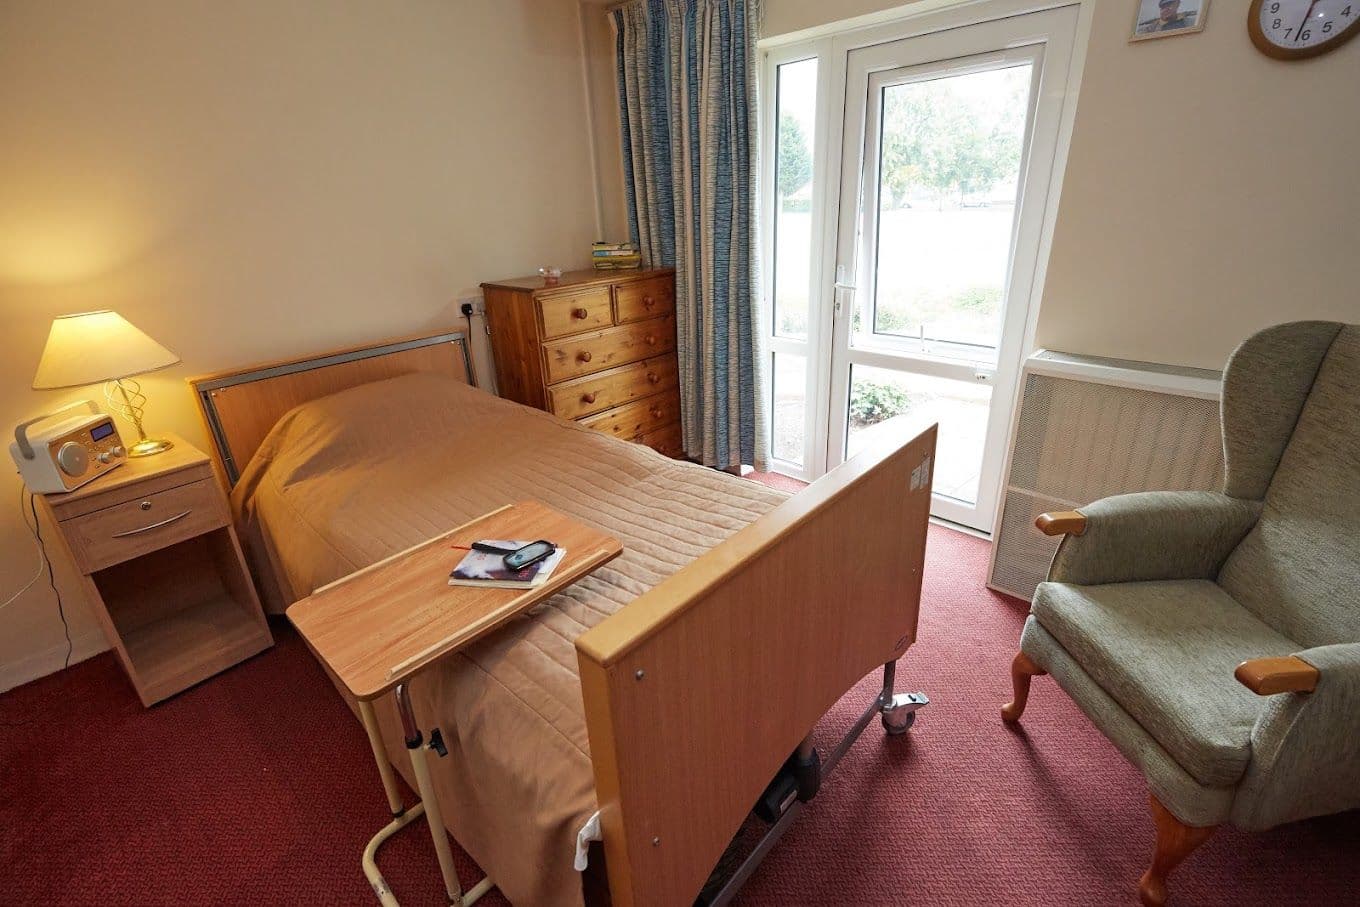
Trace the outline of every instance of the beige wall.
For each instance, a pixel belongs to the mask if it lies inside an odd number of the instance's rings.
[[[60,313],[113,307],[183,358],[183,365],[147,379],[149,426],[203,438],[184,380],[190,374],[462,322],[456,304],[483,280],[531,272],[541,264],[582,265],[597,229],[577,0],[412,0],[400,3],[145,1],[0,3],[0,321],[4,334],[2,426],[84,394],[28,390],[51,318]],[[42,672],[65,649],[60,624],[45,581],[0,613],[0,681]],[[16,513],[20,483],[11,471],[0,486],[0,601],[31,577],[37,560]],[[64,580],[77,657],[103,645],[95,625]]]
[[[602,239],[609,241],[626,241],[630,239],[625,191],[616,70],[616,36],[611,17],[606,11],[610,0],[583,0],[582,7],[588,86],[591,103],[600,196],[599,201],[602,218]]]
[[[1260,327],[1301,317],[1360,321],[1360,290],[1355,279],[1355,230],[1360,210],[1360,180],[1355,171],[1355,149],[1360,143],[1360,44],[1352,43],[1321,59],[1285,64],[1260,55],[1246,34],[1244,3],[1216,1],[1204,33],[1129,45],[1130,3],[1097,3],[1038,327],[1038,344],[1061,350],[1220,369],[1236,343]]]

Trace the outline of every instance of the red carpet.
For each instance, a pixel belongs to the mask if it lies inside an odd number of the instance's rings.
[[[362,846],[388,816],[364,735],[295,635],[280,625],[276,648],[150,711],[143,709],[109,653],[0,696],[0,904],[374,904],[358,865]],[[1008,668],[1026,607],[985,589],[986,543],[932,526],[919,642],[902,663],[899,687],[925,690],[933,700],[908,737],[889,741],[873,723],[746,889],[741,904],[1128,905],[1153,840],[1142,780],[1047,678],[1036,679],[1022,734],[1005,730],[996,711],[1009,694]],[[1173,904],[1354,904],[1360,885],[1360,814],[1351,813],[1251,835],[1226,828],[1173,875]],[[442,894],[429,837],[419,825],[386,844],[380,863],[404,904],[438,904]],[[879,683],[876,675],[843,701],[825,723],[828,738],[857,714]],[[464,882],[475,880],[476,868],[464,863]],[[481,903],[504,904],[497,893]]]

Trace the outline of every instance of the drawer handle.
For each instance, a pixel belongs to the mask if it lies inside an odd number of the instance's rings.
[[[597,398],[596,392],[587,392],[582,397],[582,401],[587,404],[593,404]]]
[[[644,339],[646,344],[650,346],[654,346],[657,342],[656,336],[651,334],[647,334]]]
[[[657,373],[653,372],[648,372],[646,376],[649,383],[654,385],[659,383],[661,379]]]
[[[193,511],[189,509],[176,515],[152,524],[146,526],[115,533],[110,537],[114,538],[121,538],[135,535],[166,526],[186,517]],[[141,509],[148,509],[144,507]]]
[[[642,303],[645,308],[649,309],[653,308],[655,304],[655,300],[649,295],[642,297]]]
[[[586,308],[575,308],[572,312],[573,318],[583,320],[587,318],[589,313]]]
[[[663,411],[660,406],[652,406],[649,411],[653,418],[659,419],[662,415]]]
[[[580,351],[577,356],[577,361],[584,363],[589,363],[593,357],[591,352],[587,351]]]

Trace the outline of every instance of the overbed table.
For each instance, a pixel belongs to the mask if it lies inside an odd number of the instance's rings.
[[[397,900],[376,866],[376,852],[383,842],[422,814],[426,815],[450,903],[470,905],[495,885],[486,877],[464,895],[455,873],[450,846],[431,779],[427,749],[443,749],[437,726],[426,735],[414,712],[409,693],[409,680],[423,669],[469,645],[621,554],[621,542],[533,501],[506,506],[325,586],[288,608],[286,613],[314,654],[357,701],[394,819],[371,839],[361,858],[364,870],[381,904],[395,907]],[[529,590],[448,586],[448,574],[463,556],[450,548],[484,539],[548,539],[567,550],[563,560],[543,586]],[[405,807],[381,737],[372,702],[391,692],[394,698],[420,799],[413,807]]]

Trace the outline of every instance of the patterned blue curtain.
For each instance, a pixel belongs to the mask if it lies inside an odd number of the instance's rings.
[[[742,463],[764,468],[766,446],[756,269],[757,160],[756,53],[759,0],[638,0],[614,12],[617,40],[617,71],[630,228],[646,264],[676,267],[678,348],[685,451],[708,465],[725,469]]]

